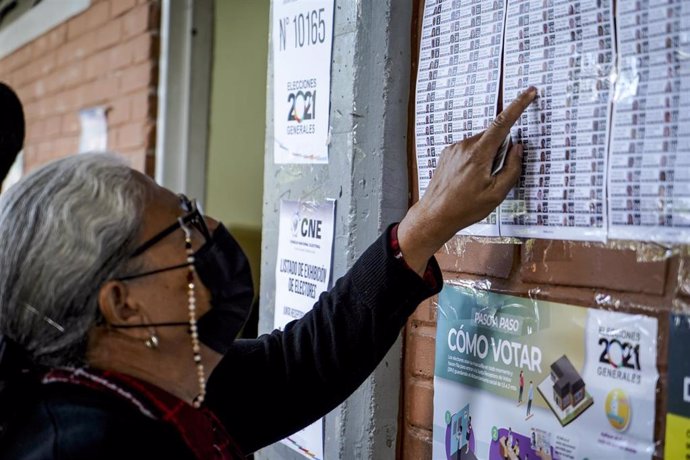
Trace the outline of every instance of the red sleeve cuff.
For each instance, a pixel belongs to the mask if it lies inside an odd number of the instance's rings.
[[[395,224],[390,231],[390,248],[392,251],[395,258],[409,270],[417,274],[406,262],[400,248],[398,237],[398,230],[399,224]],[[422,277],[427,286],[433,289],[437,289],[437,282],[431,265],[428,261],[426,268]]]

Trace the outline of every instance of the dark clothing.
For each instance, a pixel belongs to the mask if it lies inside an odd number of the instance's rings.
[[[206,405],[222,422],[230,435],[246,454],[279,440],[308,425],[329,412],[349,396],[371,373],[395,341],[407,319],[421,301],[438,292],[442,285],[441,273],[435,260],[431,260],[425,278],[434,282],[426,282],[395,257],[391,234],[388,230],[369,248],[330,292],[322,294],[312,310],[301,319],[288,324],[282,332],[276,331],[258,338],[237,340],[208,379]],[[151,419],[116,397],[68,384],[55,383],[42,386],[18,419],[13,421],[0,446],[0,459],[47,459],[194,458],[176,431],[169,425]]]

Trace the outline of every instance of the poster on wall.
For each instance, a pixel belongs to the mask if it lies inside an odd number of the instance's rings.
[[[655,389],[658,377],[656,362],[658,325],[655,318],[580,307],[506,295],[460,286],[445,285],[439,298],[434,387],[433,438],[433,456],[434,460],[485,459],[520,459],[565,460],[604,458],[651,459],[654,452]]]
[[[513,139],[523,144],[523,172],[518,184],[502,204],[500,214],[500,231],[502,236],[530,237],[598,241],[606,240],[606,165],[612,82],[610,76],[614,70],[615,58],[612,2],[573,2],[569,0],[554,0],[542,5],[528,0],[511,0],[508,7],[505,37],[503,104],[507,105],[520,93],[532,85],[538,88],[539,96],[512,128]]]
[[[620,52],[620,68],[616,92],[611,142],[609,180],[610,236],[614,238],[690,244],[690,62],[687,58],[690,47],[690,5],[687,1],[669,2],[647,0],[632,2],[618,2],[618,44]]]
[[[428,0],[425,4],[421,36],[416,92],[415,128],[419,192],[422,197],[432,177],[443,149],[449,145],[481,132],[488,127],[496,115],[500,76],[500,61],[502,52],[505,6],[503,1],[459,2],[448,0]],[[498,213],[494,211],[482,221],[462,230],[460,234],[498,236]]]
[[[274,160],[276,164],[297,163],[328,163],[330,79],[334,11],[333,0],[274,0],[272,4],[273,14],[272,18],[273,68]]]
[[[688,442],[690,431],[690,362],[687,358],[688,348],[690,341],[690,317],[686,314],[672,314],[670,320],[668,364],[668,379],[666,428],[664,452],[667,459],[685,459],[690,458],[690,446]]]
[[[107,121],[107,111],[105,107],[93,107],[80,110],[79,114],[81,129],[79,145],[79,153],[94,153],[98,152],[102,153],[107,151],[108,128]]]
[[[282,330],[290,322],[301,318],[310,311],[321,293],[328,290],[331,280],[334,228],[335,200],[330,200],[323,202],[306,202],[282,200],[280,207],[279,240],[277,254],[274,328]],[[323,459],[323,426],[321,418],[308,427],[283,440],[284,444],[308,458]]]

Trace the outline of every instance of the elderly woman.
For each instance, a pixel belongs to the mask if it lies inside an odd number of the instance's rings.
[[[392,226],[362,256],[331,291],[322,295],[310,313],[279,331],[251,340],[233,340],[247,315],[253,293],[246,257],[222,224],[201,215],[193,200],[174,194],[111,157],[91,154],[58,160],[33,172],[0,198],[0,331],[3,335],[0,374],[1,459],[69,458],[74,459],[168,458],[237,459],[310,424],[342,402],[370,374],[397,337],[406,320],[420,302],[440,289],[442,280],[432,254],[459,229],[485,217],[502,200],[520,174],[521,146],[514,146],[501,174],[490,176],[493,157],[515,121],[536,95],[533,89],[520,96],[486,132],[447,149],[427,193],[398,226]]]

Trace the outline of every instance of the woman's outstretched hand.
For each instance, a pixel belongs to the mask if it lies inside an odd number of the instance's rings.
[[[531,87],[516,98],[503,112],[499,114],[489,128],[483,132],[447,147],[442,154],[437,168],[423,197],[407,213],[398,228],[398,238],[401,250],[408,265],[421,274],[434,253],[460,230],[483,219],[500,204],[517,181],[521,173],[522,155],[522,145],[514,144],[507,155],[503,169],[497,175],[492,175],[492,166],[498,150],[515,122],[537,96],[537,88]]]

